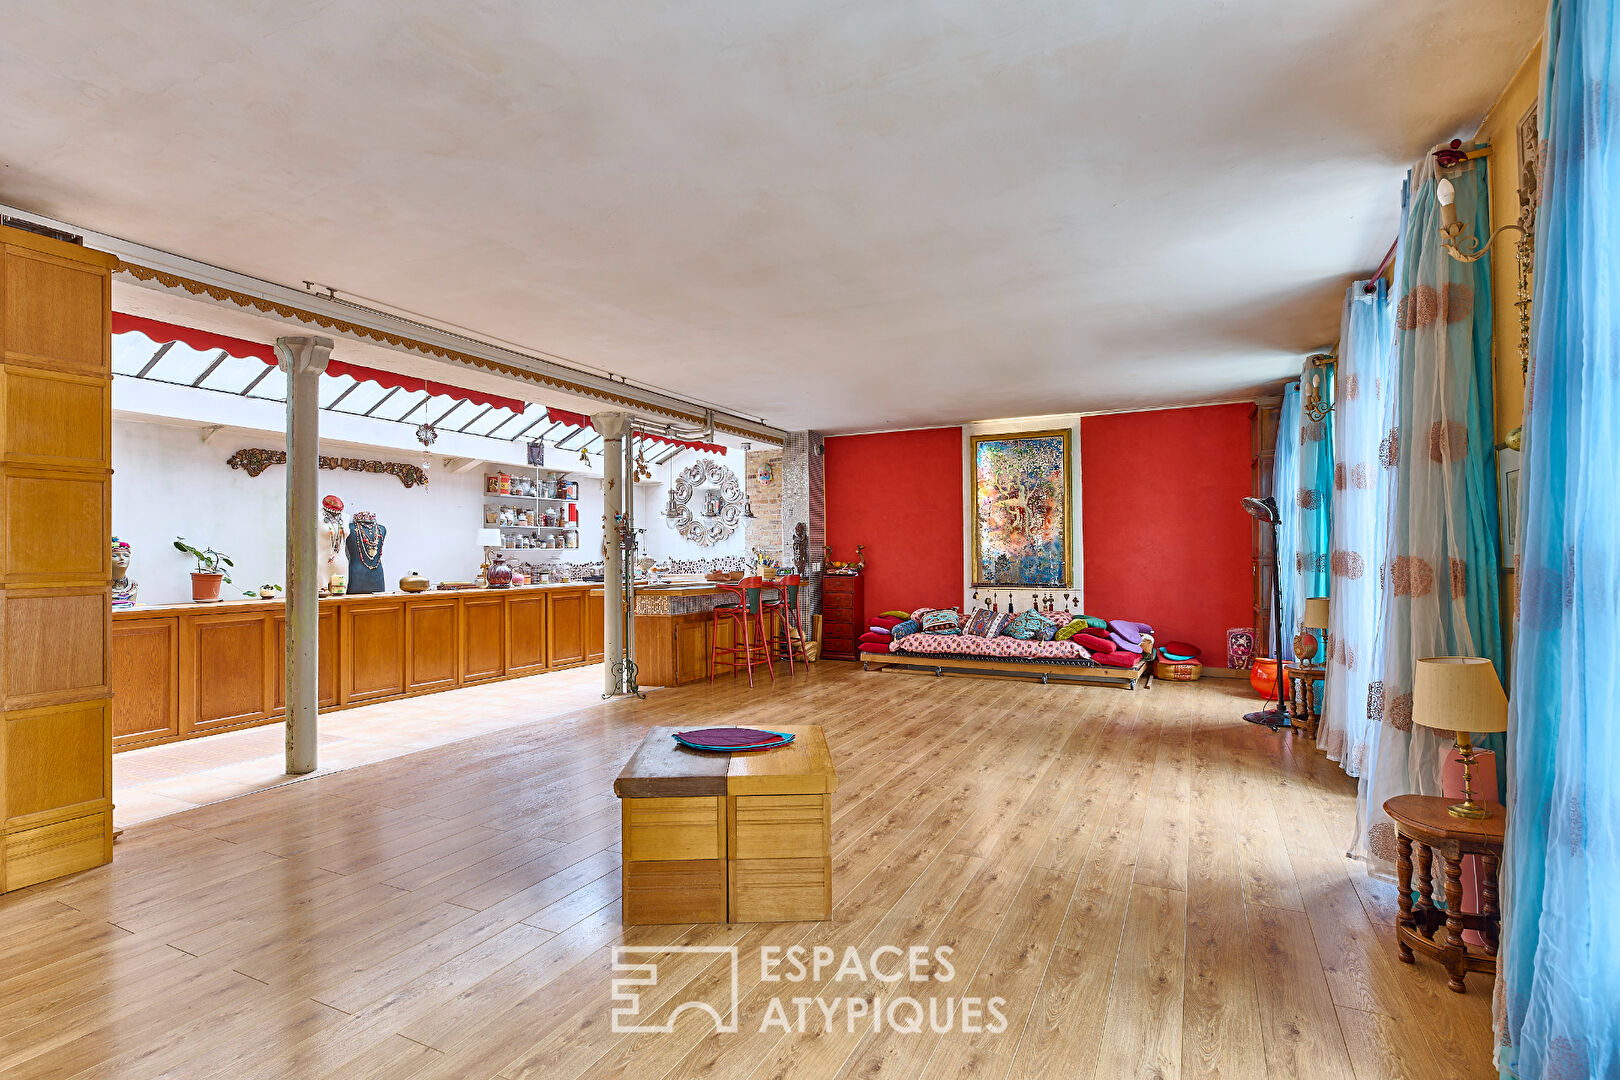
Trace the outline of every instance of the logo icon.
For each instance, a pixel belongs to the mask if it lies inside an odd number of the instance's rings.
[[[611,1010],[611,1031],[616,1034],[670,1033],[676,1020],[684,1011],[691,1010],[707,1013],[712,1019],[716,1033],[734,1033],[738,1032],[739,972],[738,952],[735,946],[636,946],[621,945],[613,947],[613,972],[627,974],[611,980],[612,1001],[626,1003]],[[707,1001],[686,1001],[676,1006],[662,1024],[638,1023],[641,1000],[640,987],[657,987],[660,967],[652,958],[680,954],[725,955],[729,960],[730,1008],[724,1013]],[[630,958],[643,955],[649,959],[637,962]]]

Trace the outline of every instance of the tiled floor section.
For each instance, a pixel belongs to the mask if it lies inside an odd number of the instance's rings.
[[[319,767],[312,777],[389,759],[491,731],[531,722],[599,702],[603,685],[602,667],[595,665],[322,714],[319,720]],[[284,725],[275,724],[113,755],[115,822],[118,828],[306,778],[284,774]]]

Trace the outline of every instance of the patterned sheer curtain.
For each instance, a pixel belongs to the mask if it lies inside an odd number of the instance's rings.
[[[1546,72],[1541,108],[1545,178],[1537,225],[1532,370],[1527,390],[1520,523],[1519,618],[1509,716],[1511,797],[1503,872],[1504,935],[1496,997],[1498,1064],[1505,1077],[1550,1080],[1620,1077],[1620,940],[1612,913],[1620,888],[1620,675],[1614,652],[1620,643],[1620,480],[1615,465],[1620,442],[1620,25],[1614,0],[1552,0],[1544,49]]]
[[[1392,876],[1395,856],[1394,827],[1381,808],[1386,799],[1403,793],[1439,794],[1442,755],[1449,742],[1412,722],[1412,684],[1416,659],[1440,655],[1485,656],[1503,672],[1499,602],[1499,531],[1494,454],[1491,305],[1488,259],[1469,264],[1453,260],[1440,244],[1436,161],[1428,154],[1413,168],[1397,273],[1394,358],[1395,420],[1380,446],[1380,464],[1394,472],[1386,560],[1380,569],[1383,606],[1379,668],[1369,689],[1369,710],[1377,721],[1359,783],[1356,853],[1368,859],[1374,871]],[[1484,157],[1444,170],[1454,186],[1457,217],[1480,239],[1489,235]],[[1501,750],[1501,738],[1478,740],[1483,747]]]
[[[1301,405],[1300,388],[1297,382],[1285,386],[1280,409],[1274,463],[1273,490],[1278,507],[1278,588],[1280,592],[1281,624],[1277,629],[1278,642],[1275,655],[1282,661],[1293,660],[1290,638],[1303,610],[1295,569],[1301,557],[1299,511],[1295,495],[1300,485],[1301,451]]]
[[[1368,718],[1367,690],[1382,659],[1376,647],[1382,612],[1378,569],[1384,565],[1390,493],[1390,473],[1379,462],[1379,444],[1392,425],[1392,389],[1390,385],[1392,334],[1391,306],[1385,282],[1380,278],[1366,291],[1367,282],[1355,282],[1347,291],[1342,313],[1333,437],[1334,453],[1330,563],[1331,589],[1328,671],[1317,745],[1351,776],[1361,776],[1376,723]]]

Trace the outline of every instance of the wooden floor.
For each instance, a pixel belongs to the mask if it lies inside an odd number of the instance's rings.
[[[634,1078],[1187,1077],[1412,1080],[1489,1077],[1489,982],[1471,975],[1468,995],[1451,995],[1437,963],[1398,964],[1391,935],[1394,894],[1343,857],[1355,787],[1303,741],[1241,722],[1244,683],[1213,681],[1132,691],[881,673],[830,663],[771,686],[701,685],[605,704],[129,827],[112,866],[0,898],[0,1077],[461,1078]],[[618,923],[618,812],[610,782],[649,724],[824,723],[842,780],[832,814],[836,917],[829,923],[625,928]],[[611,945],[739,945],[740,1031],[718,1035],[710,1018],[688,1008],[665,1033],[615,1035],[610,1024]],[[951,946],[955,980],[910,986],[825,977],[820,984],[762,983],[757,948],[796,945],[860,949]],[[900,994],[927,1000],[1004,997],[1005,1031],[908,1033],[821,1017],[825,1002]],[[657,987],[642,987],[642,1013],[655,1024],[681,1001],[724,999],[729,963],[710,952],[662,956]],[[771,998],[813,997],[805,1033],[760,1028]]]

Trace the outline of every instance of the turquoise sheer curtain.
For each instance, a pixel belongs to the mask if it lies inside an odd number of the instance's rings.
[[[1468,264],[1452,259],[1440,243],[1436,184],[1440,176],[1433,155],[1426,155],[1412,170],[1396,277],[1395,341],[1392,376],[1396,404],[1393,423],[1380,444],[1379,463],[1391,471],[1393,494],[1381,584],[1380,664],[1369,689],[1369,710],[1377,721],[1359,784],[1355,853],[1368,861],[1370,871],[1393,877],[1396,832],[1381,807],[1388,798],[1405,793],[1440,795],[1440,771],[1450,740],[1412,723],[1412,680],[1418,658],[1441,655],[1484,656],[1504,673],[1499,604],[1499,526],[1495,469],[1491,294],[1488,259]],[[1481,240],[1490,234],[1484,157],[1443,170],[1454,186],[1457,219]],[[1500,755],[1502,737],[1477,740]]]
[[[1346,292],[1341,319],[1336,405],[1334,409],[1330,573],[1331,600],[1327,676],[1317,745],[1351,776],[1359,776],[1367,763],[1374,721],[1368,716],[1368,687],[1381,663],[1377,637],[1382,618],[1379,568],[1384,565],[1391,488],[1390,471],[1380,466],[1379,447],[1393,416],[1390,376],[1393,329],[1390,300],[1384,280],[1371,283],[1357,281]]]
[[[1273,490],[1279,511],[1278,538],[1278,588],[1280,592],[1281,624],[1277,629],[1278,640],[1276,655],[1282,661],[1294,659],[1290,639],[1302,612],[1302,603],[1298,598],[1295,567],[1301,556],[1299,514],[1296,498],[1300,480],[1301,452],[1300,428],[1301,414],[1300,388],[1297,382],[1285,386],[1280,409],[1274,463]]]
[[[1519,618],[1509,718],[1511,799],[1503,872],[1504,935],[1496,1000],[1498,1062],[1503,1076],[1535,1080],[1620,1077],[1620,930],[1613,912],[1620,889],[1620,634],[1620,481],[1615,464],[1620,443],[1620,25],[1615,0],[1553,0],[1544,47],[1546,71],[1541,107],[1545,177],[1537,225],[1532,369],[1526,396],[1525,444],[1521,475]]]
[[[1288,624],[1290,639],[1301,631],[1305,599],[1329,595],[1329,568],[1334,460],[1333,445],[1334,414],[1330,411],[1322,420],[1313,420],[1304,407],[1308,383],[1314,376],[1324,404],[1331,407],[1334,401],[1335,364],[1328,364],[1321,368],[1307,367],[1300,384],[1299,445],[1298,484],[1292,495],[1295,506],[1297,540],[1292,572],[1294,620]],[[1290,568],[1284,567],[1286,577]]]

